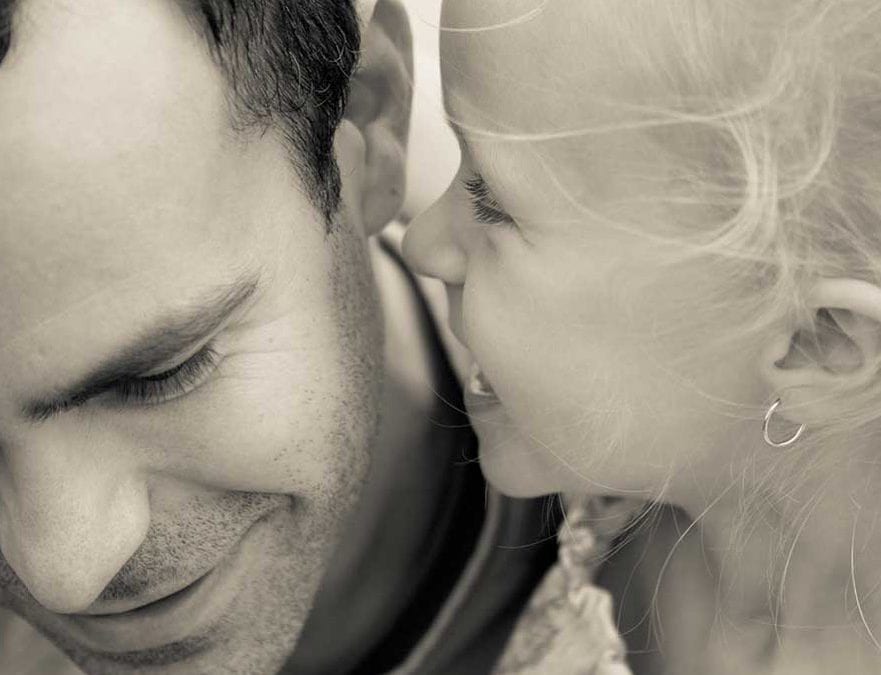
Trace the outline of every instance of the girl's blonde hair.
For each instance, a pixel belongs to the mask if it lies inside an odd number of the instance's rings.
[[[806,292],[817,277],[853,277],[881,286],[881,5],[875,0],[643,0],[639,2],[588,3],[592,34],[616,36],[604,42],[601,56],[639,85],[631,97],[606,100],[606,108],[615,110],[614,123],[586,123],[583,128],[555,130],[546,134],[510,135],[511,141],[554,141],[619,129],[644,131],[663,152],[669,169],[659,198],[675,213],[701,216],[678,218],[661,236],[676,246],[662,246],[667,264],[710,258],[719,311],[736,317],[740,335],[763,331],[782,322],[805,325],[817,318],[806,306]],[[861,391],[849,391],[848,405],[837,410],[829,426],[861,427],[881,416],[881,380],[872,370]],[[602,91],[591,91],[591,97],[602,98]]]
[[[780,325],[808,326],[818,318],[807,305],[807,294],[816,278],[850,277],[881,286],[881,4],[876,0],[646,0],[585,2],[579,7],[603,47],[585,45],[588,57],[610,60],[609,78],[617,71],[637,84],[624,96],[612,94],[598,105],[611,113],[601,120],[585,120],[581,126],[526,132],[481,129],[453,120],[473,137],[538,145],[616,131],[639,131],[645,133],[664,154],[665,182],[657,197],[679,218],[660,231],[590,212],[610,223],[673,245],[657,247],[664,267],[710,260],[714,272],[702,292],[716,299],[715,316],[726,315],[740,338],[765,332]],[[881,418],[881,360],[856,390],[849,384],[845,405],[836,405],[824,428],[811,427],[809,437],[791,452],[775,454],[778,469],[756,478],[780,486],[797,484],[830,459],[812,451],[831,435],[862,429]],[[735,545],[749,537],[753,515],[763,512],[763,490],[742,497],[743,518],[734,534]],[[792,503],[782,522],[790,526],[807,518],[814,503]],[[536,9],[509,22],[513,30],[563,0],[536,0]],[[800,529],[781,533],[780,552],[784,559]],[[571,195],[572,203],[587,212],[592,208]],[[606,93],[591,88],[592,105]],[[694,314],[702,309],[690,306],[682,310]]]
[[[627,74],[639,78],[641,96],[621,103],[620,127],[644,130],[663,152],[671,168],[661,199],[667,201],[672,213],[688,214],[662,233],[677,245],[659,247],[670,265],[710,259],[718,313],[732,316],[741,336],[764,333],[782,324],[808,326],[817,321],[816,309],[807,307],[807,294],[816,278],[852,277],[881,286],[881,4],[876,0],[645,0],[641,2],[605,2],[599,13],[619,38],[620,48],[610,55]],[[832,435],[865,431],[881,417],[881,359],[856,387],[851,381],[842,400],[830,405],[827,421],[793,451],[776,457],[777,468],[758,480],[791,487],[838,460],[833,453],[815,452]],[[732,536],[735,549],[750,536],[752,517],[763,511],[761,488],[742,498],[743,517]],[[807,518],[815,502],[783,504],[783,522],[793,527]],[[780,531],[780,561],[790,556],[799,528]],[[592,130],[572,130],[574,135]]]
[[[663,17],[662,26],[653,23],[650,29],[663,37],[663,54],[649,48],[640,55],[640,65],[653,71],[661,91],[674,92],[667,102],[649,107],[659,124],[649,132],[679,165],[670,195],[675,205],[694,203],[716,215],[687,230],[683,257],[708,254],[717,258],[726,290],[722,297],[740,307],[744,330],[762,331],[781,321],[805,323],[816,320],[816,311],[807,309],[805,295],[815,278],[854,277],[881,286],[881,10],[881,5],[874,0],[652,0],[655,16]],[[876,367],[845,407],[837,408],[829,427],[858,428],[881,417],[881,384]],[[647,39],[630,43],[630,47],[660,43]]]

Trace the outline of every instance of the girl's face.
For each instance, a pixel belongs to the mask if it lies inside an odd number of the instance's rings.
[[[724,352],[706,348],[710,340],[734,331],[738,318],[725,310],[712,313],[714,268],[706,263],[665,265],[677,246],[664,240],[682,216],[659,204],[672,179],[672,164],[647,133],[621,130],[577,134],[565,133],[589,127],[606,129],[622,121],[620,102],[644,98],[651,85],[622,66],[628,45],[608,25],[594,33],[598,3],[541,3],[537,0],[446,0],[441,47],[446,107],[463,149],[459,173],[443,197],[410,225],[404,252],[417,271],[442,279],[448,288],[452,329],[471,351],[482,373],[469,383],[468,408],[481,440],[481,463],[490,481],[504,492],[524,496],[566,490],[656,498],[707,485],[743,454],[734,451],[760,445],[760,412],[743,413],[743,404],[760,405],[769,394],[759,376],[754,345],[728,342]],[[651,40],[651,21],[646,21],[646,40]]]

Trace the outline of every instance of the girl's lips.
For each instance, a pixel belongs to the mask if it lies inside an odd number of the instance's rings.
[[[467,387],[468,392],[471,396],[472,400],[479,401],[484,398],[487,402],[499,400],[491,384],[477,363],[473,363]]]

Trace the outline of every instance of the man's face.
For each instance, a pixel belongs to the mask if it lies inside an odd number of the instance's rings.
[[[340,522],[362,483],[375,422],[381,348],[373,289],[362,236],[344,222],[332,235],[295,177],[285,148],[272,133],[246,138],[234,131],[228,115],[227,86],[199,37],[172,1],[143,2],[28,0],[17,15],[12,50],[0,69],[0,548],[0,599],[48,633],[88,672],[268,672],[278,667],[295,643]]]

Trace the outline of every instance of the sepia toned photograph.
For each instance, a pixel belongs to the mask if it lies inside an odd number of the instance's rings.
[[[881,675],[881,4],[876,0],[0,0],[0,675]]]

